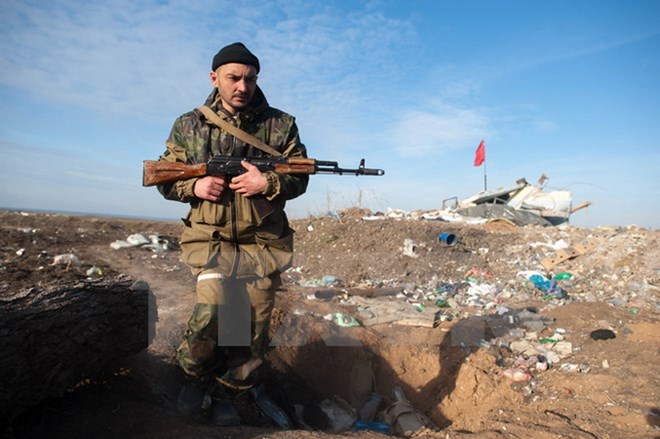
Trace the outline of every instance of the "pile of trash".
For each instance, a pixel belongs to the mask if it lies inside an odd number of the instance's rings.
[[[563,370],[587,370],[574,365],[565,365],[561,362],[571,356],[574,348],[566,338],[566,329],[553,327],[553,320],[531,308],[516,309],[511,305],[516,301],[528,302],[531,298],[540,299],[553,306],[561,306],[572,300],[561,284],[573,278],[569,272],[561,272],[547,279],[541,272],[530,271],[518,273],[516,285],[501,284],[490,274],[474,269],[468,272],[466,277],[453,282],[438,282],[434,290],[428,291],[419,288],[409,289],[405,286],[372,288],[343,288],[339,279],[331,275],[325,275],[322,279],[300,282],[306,287],[315,289],[314,293],[305,293],[305,300],[335,302],[338,311],[319,316],[344,328],[359,327],[370,327],[382,324],[436,328],[444,322],[455,321],[452,327],[452,344],[464,348],[467,355],[471,346],[492,350],[497,359],[496,364],[505,369],[503,375],[514,381],[527,381],[532,379],[533,374],[556,366]],[[462,325],[479,321],[481,331],[462,330]],[[364,296],[364,291],[370,291],[370,295]]]
[[[397,209],[389,209],[384,213],[375,215],[365,216],[364,220],[377,220],[386,218],[440,220],[448,222],[459,222],[467,224],[479,224],[494,220],[503,220],[518,226],[562,226],[567,225],[571,214],[591,205],[589,201],[576,207],[572,206],[572,192],[563,190],[544,191],[544,184],[549,178],[544,175],[539,180],[539,185],[532,185],[523,178],[519,179],[514,186],[489,191],[485,190],[462,200],[454,197],[443,200],[442,209],[429,211],[413,211],[409,212]]]
[[[155,234],[150,234],[145,237],[145,234],[137,233],[128,236],[125,240],[118,240],[111,243],[110,247],[116,250],[124,248],[138,247],[150,250],[157,255],[161,255],[164,251],[172,249],[170,241],[159,235]]]
[[[332,289],[322,289],[306,295],[307,300],[337,300],[340,305],[355,306],[362,325],[367,326],[386,323],[425,327],[436,327],[439,322],[451,320],[455,317],[466,318],[500,312],[508,307],[503,304],[508,303],[526,301],[532,298],[539,298],[555,306],[562,306],[571,300],[571,295],[560,285],[573,277],[571,273],[565,272],[559,273],[549,278],[537,271],[518,272],[519,282],[503,284],[489,274],[473,268],[468,272],[466,277],[455,281],[446,281],[436,282],[434,287],[430,288],[402,284],[393,280],[384,282],[380,280],[375,288],[373,283],[365,283],[355,287],[343,288],[340,281],[335,276],[327,275],[321,279],[300,281],[299,285],[307,288],[332,287]],[[371,294],[376,297],[364,297],[361,291],[373,290]]]
[[[426,416],[414,407],[406,397],[401,387],[397,386],[393,390],[394,402],[383,410],[379,410],[384,398],[376,392],[372,392],[369,398],[359,410],[355,410],[350,404],[338,397],[328,398],[321,402],[320,407],[330,423],[328,431],[335,433],[342,433],[348,431],[373,431],[393,435],[406,435],[425,429],[438,430],[437,426]]]
[[[519,310],[504,309],[500,312],[485,319],[485,323],[490,332],[495,336],[488,340],[479,340],[479,347],[492,350],[497,358],[496,365],[505,368],[503,375],[513,381],[528,381],[532,379],[535,373],[547,370],[552,367],[559,367],[561,371],[565,366],[562,361],[572,356],[574,348],[573,344],[566,340],[567,330],[559,327],[554,327],[553,319],[545,315],[538,313],[533,309],[524,308]]]

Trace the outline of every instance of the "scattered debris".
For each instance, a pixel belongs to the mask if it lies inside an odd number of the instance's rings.
[[[324,316],[324,319],[333,322],[339,326],[344,327],[359,327],[360,323],[353,317],[342,313],[332,313]]]
[[[304,282],[303,286],[308,287],[330,286],[337,285],[341,284],[338,278],[332,275],[325,275],[320,279],[314,279],[308,280]]]
[[[357,310],[363,325],[368,327],[379,324],[392,323],[408,326],[433,327],[434,321],[436,317],[434,310],[416,309],[412,304],[399,300],[386,300],[382,298],[350,297],[345,303],[357,306]]]
[[[413,433],[423,428],[437,428],[426,416],[416,409],[406,398],[401,388],[397,386],[394,390],[395,402],[386,409],[383,414],[384,422],[392,426],[395,433],[402,435]]]
[[[408,238],[404,240],[404,245],[403,243],[402,251],[404,255],[413,258],[418,258],[419,256],[417,253],[417,244],[411,239]]]
[[[563,247],[558,249],[555,257],[546,257],[540,262],[545,269],[549,271],[557,265],[563,262],[591,251],[596,245],[593,240],[587,239],[572,247]]]
[[[313,293],[315,294],[311,294],[306,297],[309,299],[326,300],[330,300],[336,297],[337,297],[338,291],[339,290],[331,289],[327,289],[323,290],[318,290]]]
[[[450,246],[454,245],[458,243],[458,239],[456,235],[446,232],[444,232],[439,235],[438,241],[442,243]]]
[[[87,276],[92,277],[103,277],[104,275],[104,270],[100,267],[95,265],[86,271]]]
[[[506,369],[502,374],[513,381],[527,381],[531,379],[532,375],[527,372],[522,368],[518,367],[519,368],[512,368]]]
[[[70,265],[76,266],[81,265],[81,261],[77,256],[71,253],[61,254],[54,257],[53,265],[63,265],[72,266]]]
[[[594,340],[607,340],[616,338],[616,334],[612,330],[606,329],[597,329],[599,330],[595,330],[590,333],[590,337]]]
[[[320,405],[321,410],[326,414],[331,432],[336,433],[346,432],[352,428],[356,420],[356,414],[354,409],[345,401],[337,396],[332,396],[334,397],[323,400]]]
[[[124,240],[118,240],[111,243],[110,247],[116,250],[123,248],[135,247],[139,247],[151,250],[152,251],[157,254],[161,254],[166,250],[168,250],[172,247],[169,241],[158,235],[154,234],[148,235],[148,237],[138,233],[130,235]]]

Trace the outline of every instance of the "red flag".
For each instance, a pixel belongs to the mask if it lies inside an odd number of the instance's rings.
[[[482,165],[485,161],[486,152],[485,149],[485,144],[484,140],[482,140],[479,145],[475,153],[474,166],[478,166]]]

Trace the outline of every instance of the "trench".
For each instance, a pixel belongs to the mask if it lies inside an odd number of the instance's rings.
[[[345,328],[311,314],[276,308],[272,315],[271,348],[267,356],[267,372],[264,376],[266,391],[293,424],[287,429],[308,430],[338,434],[354,429],[357,421],[390,423],[390,434],[404,436],[398,429],[419,427],[419,415],[398,418],[401,425],[382,417],[384,411],[397,404],[397,389],[414,410],[408,413],[423,414],[434,428],[477,429],[480,419],[474,419],[471,425],[463,419],[456,425],[456,419],[464,410],[485,418],[489,412],[482,407],[498,384],[490,372],[481,368],[484,363],[494,363],[494,358],[478,346],[479,340],[490,337],[477,320],[464,320],[437,328],[426,328],[390,325]],[[69,433],[87,433],[100,418],[115,430],[136,435],[143,431],[148,435],[161,428],[167,431],[198,431],[201,436],[216,428],[176,414],[176,396],[181,387],[182,379],[179,368],[166,357],[153,355],[154,347],[169,352],[179,343],[181,334],[173,330],[160,332],[158,344],[136,356],[124,374],[116,374],[81,388],[59,400],[48,401],[23,416],[15,426],[16,437],[37,437],[44,432],[62,431],[62,437],[84,437]],[[277,430],[279,425],[259,412],[248,391],[231,397],[234,404],[241,405],[241,427]],[[380,398],[370,418],[363,418],[364,409],[375,392]],[[364,424],[376,431],[381,424]],[[457,337],[456,325],[462,326],[460,333],[465,337]],[[470,322],[478,323],[473,329]]]
[[[452,341],[451,333],[437,328],[423,328],[387,326],[378,330],[362,327],[341,327],[317,317],[291,314],[276,309],[271,330],[272,348],[268,357],[278,401],[297,427],[339,433],[346,429],[346,422],[340,415],[351,417],[355,421],[367,422],[363,428],[376,430],[381,424],[368,424],[368,422],[390,424],[390,433],[402,434],[415,423],[441,429],[450,426],[452,421],[439,405],[455,390],[459,372],[469,355],[476,351],[477,347],[468,347]],[[397,401],[403,396],[408,403],[406,411],[412,407],[417,414],[396,418]],[[340,406],[333,411],[328,409],[328,403],[331,407]]]

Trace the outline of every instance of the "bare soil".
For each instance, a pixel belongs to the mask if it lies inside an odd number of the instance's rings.
[[[367,391],[375,390],[384,397],[381,410],[394,402],[394,388],[399,387],[414,406],[436,425],[409,436],[434,438],[459,437],[621,438],[660,437],[658,357],[660,249],[660,232],[633,227],[567,228],[517,227],[505,222],[470,225],[433,220],[371,219],[372,212],[352,209],[334,215],[293,220],[296,242],[294,263],[278,293],[272,328],[273,347],[269,355],[270,375],[291,403],[317,401],[334,396],[356,405]],[[176,412],[175,400],[183,378],[173,359],[195,300],[193,277],[179,259],[180,223],[28,212],[2,211],[0,215],[0,295],[6,296],[30,289],[77,282],[91,276],[108,276],[121,273],[148,282],[156,298],[158,317],[155,340],[147,350],[124,360],[114,368],[89,377],[61,397],[44,401],[15,420],[5,436],[20,438],[144,437],[321,438],[341,436],[330,431],[281,431],[257,411],[246,394],[233,395],[245,425],[226,429],[183,417]],[[388,296],[369,299],[375,303],[407,306],[435,319],[435,325],[404,324],[404,318],[370,326],[342,327],[322,317],[336,312],[364,321],[364,303],[355,298],[383,293]],[[572,246],[589,240],[594,248],[554,267],[553,273],[571,273],[571,279],[557,281],[569,296],[562,298],[537,290],[521,272],[531,270],[544,271],[539,261],[556,255],[560,239]],[[533,356],[513,350],[512,341],[555,346],[557,333],[571,344],[568,353],[544,370],[531,366],[522,381],[514,381],[509,374],[516,361]],[[161,255],[140,247],[112,249],[109,244],[137,233],[158,235],[171,243]],[[518,328],[522,311],[544,323],[536,329]],[[447,246],[437,239],[441,232],[455,233],[462,245]],[[590,335],[595,329],[611,329],[616,338],[595,341]],[[81,263],[55,264],[56,255],[74,254]],[[360,431],[340,435],[364,438],[386,437],[380,433]],[[336,296],[329,300],[315,299],[314,292],[331,290]],[[480,296],[472,288],[488,287]]]

